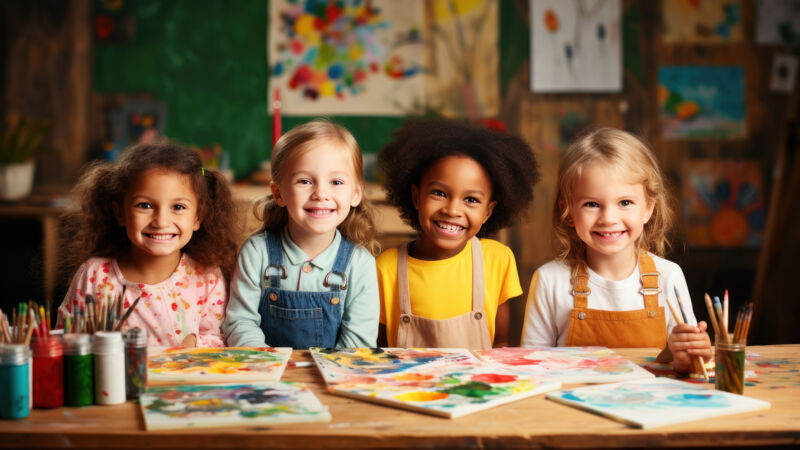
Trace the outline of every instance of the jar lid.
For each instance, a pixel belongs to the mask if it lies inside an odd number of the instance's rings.
[[[93,353],[97,354],[99,353],[122,352],[123,348],[122,332],[114,332],[100,331],[95,333],[94,332],[93,347]]]
[[[89,334],[81,333],[70,333],[63,336],[64,344],[64,354],[69,355],[86,355],[91,353],[91,337]]]
[[[34,337],[31,342],[31,350],[34,357],[39,356],[61,356],[63,352],[63,349],[61,336],[56,336],[52,335],[46,338],[42,337]]]
[[[138,327],[134,327],[124,332],[123,338],[127,346],[132,347],[145,347],[147,344],[147,335],[146,331]]]
[[[28,363],[30,356],[30,352],[27,346],[23,344],[0,344],[0,364],[21,365]]]

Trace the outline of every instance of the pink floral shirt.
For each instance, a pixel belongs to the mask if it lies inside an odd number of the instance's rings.
[[[221,328],[227,295],[225,281],[219,268],[205,272],[190,258],[184,254],[173,274],[165,281],[152,285],[138,284],[125,280],[115,259],[105,258],[91,258],[82,264],[73,278],[67,294],[58,311],[58,327],[63,327],[65,314],[72,314],[79,309],[85,312],[85,299],[87,294],[92,294],[96,300],[107,289],[115,299],[125,285],[126,289],[123,307],[127,310],[140,295],[140,300],[135,310],[126,321],[123,330],[136,327],[146,330],[148,334],[148,346],[178,346],[189,334],[195,334],[198,347],[223,347]]]

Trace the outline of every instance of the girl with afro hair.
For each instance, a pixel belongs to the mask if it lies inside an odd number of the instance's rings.
[[[537,164],[529,145],[515,136],[448,120],[410,120],[393,135],[393,141],[380,151],[378,162],[386,177],[385,187],[389,201],[398,207],[402,218],[420,233],[417,239],[400,247],[387,250],[377,259],[378,279],[381,301],[379,344],[394,347],[449,347],[481,349],[507,345],[509,322],[508,300],[521,295],[522,291],[512,251],[504,245],[487,237],[509,225],[522,216],[533,199],[533,188],[539,177]]]

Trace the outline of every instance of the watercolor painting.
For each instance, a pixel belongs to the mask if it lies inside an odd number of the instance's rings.
[[[800,45],[800,0],[756,0],[755,42],[759,44],[766,45],[780,45],[794,47]]]
[[[686,227],[688,245],[699,247],[759,247],[763,242],[766,220],[766,206],[761,166],[757,160],[688,159],[684,164],[682,189],[683,213]]]
[[[315,0],[271,0],[269,4],[268,46],[270,81],[268,93],[280,88],[282,100],[282,113],[288,115],[404,115],[414,101],[424,97],[423,61],[424,45],[422,37],[423,9],[421,0],[402,1],[378,0],[366,2],[359,0],[342,0],[335,2]]]
[[[308,387],[302,383],[288,382],[269,382],[253,384],[204,385],[188,385],[152,387],[140,396],[139,401],[147,430],[189,429],[196,428],[246,426],[262,426],[283,423],[308,422],[329,422],[331,417],[326,407],[322,405]]]
[[[657,378],[630,381],[619,383],[591,386],[549,393],[546,398],[639,428],[645,429],[728,415],[768,409],[771,405],[767,402],[726,392],[709,389],[701,385],[693,384],[667,378]]]
[[[663,31],[662,38],[665,43],[674,44],[713,44],[741,42],[743,34],[742,29],[741,6],[740,0],[673,0],[661,2],[662,11]]]
[[[201,348],[152,348],[148,348],[148,386],[171,384],[203,384],[272,381],[279,380],[287,364],[292,352],[292,348],[251,347]]]
[[[652,373],[605,347],[544,347],[518,348],[507,347],[474,352],[479,358],[498,365],[512,372],[559,381],[564,384],[575,383],[606,383],[641,378],[654,378]]]
[[[538,0],[529,2],[531,33],[531,91],[544,93],[565,92],[620,92],[622,88],[622,67],[621,0]]]
[[[746,134],[746,112],[744,86],[744,75],[742,67],[732,66],[666,66],[659,68],[659,83],[658,94],[661,134],[666,139],[717,138],[743,138]]]

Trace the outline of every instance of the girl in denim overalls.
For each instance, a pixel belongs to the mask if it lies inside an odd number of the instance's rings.
[[[696,325],[684,276],[678,265],[662,258],[667,242],[666,235],[674,223],[668,200],[668,192],[656,160],[645,144],[629,133],[611,128],[599,128],[576,140],[562,155],[557,184],[558,192],[553,217],[555,233],[560,245],[560,257],[540,267],[531,281],[522,341],[523,346],[571,346],[652,347],[666,350],[660,359],[667,361],[671,352],[673,368],[678,371],[690,371],[692,354],[711,359],[710,342],[704,321]],[[674,292],[680,292],[680,304],[686,316],[685,324],[678,324],[666,314],[663,305],[668,298],[676,302]]]
[[[222,328],[228,345],[252,347],[269,346],[303,349],[311,347],[375,347],[379,308],[374,254],[378,252],[370,206],[362,199],[364,187],[361,152],[352,135],[342,127],[323,120],[316,120],[293,129],[280,138],[273,149],[271,160],[271,194],[257,203],[254,211],[264,219],[264,230],[249,238],[242,247],[231,285],[231,297]]]

